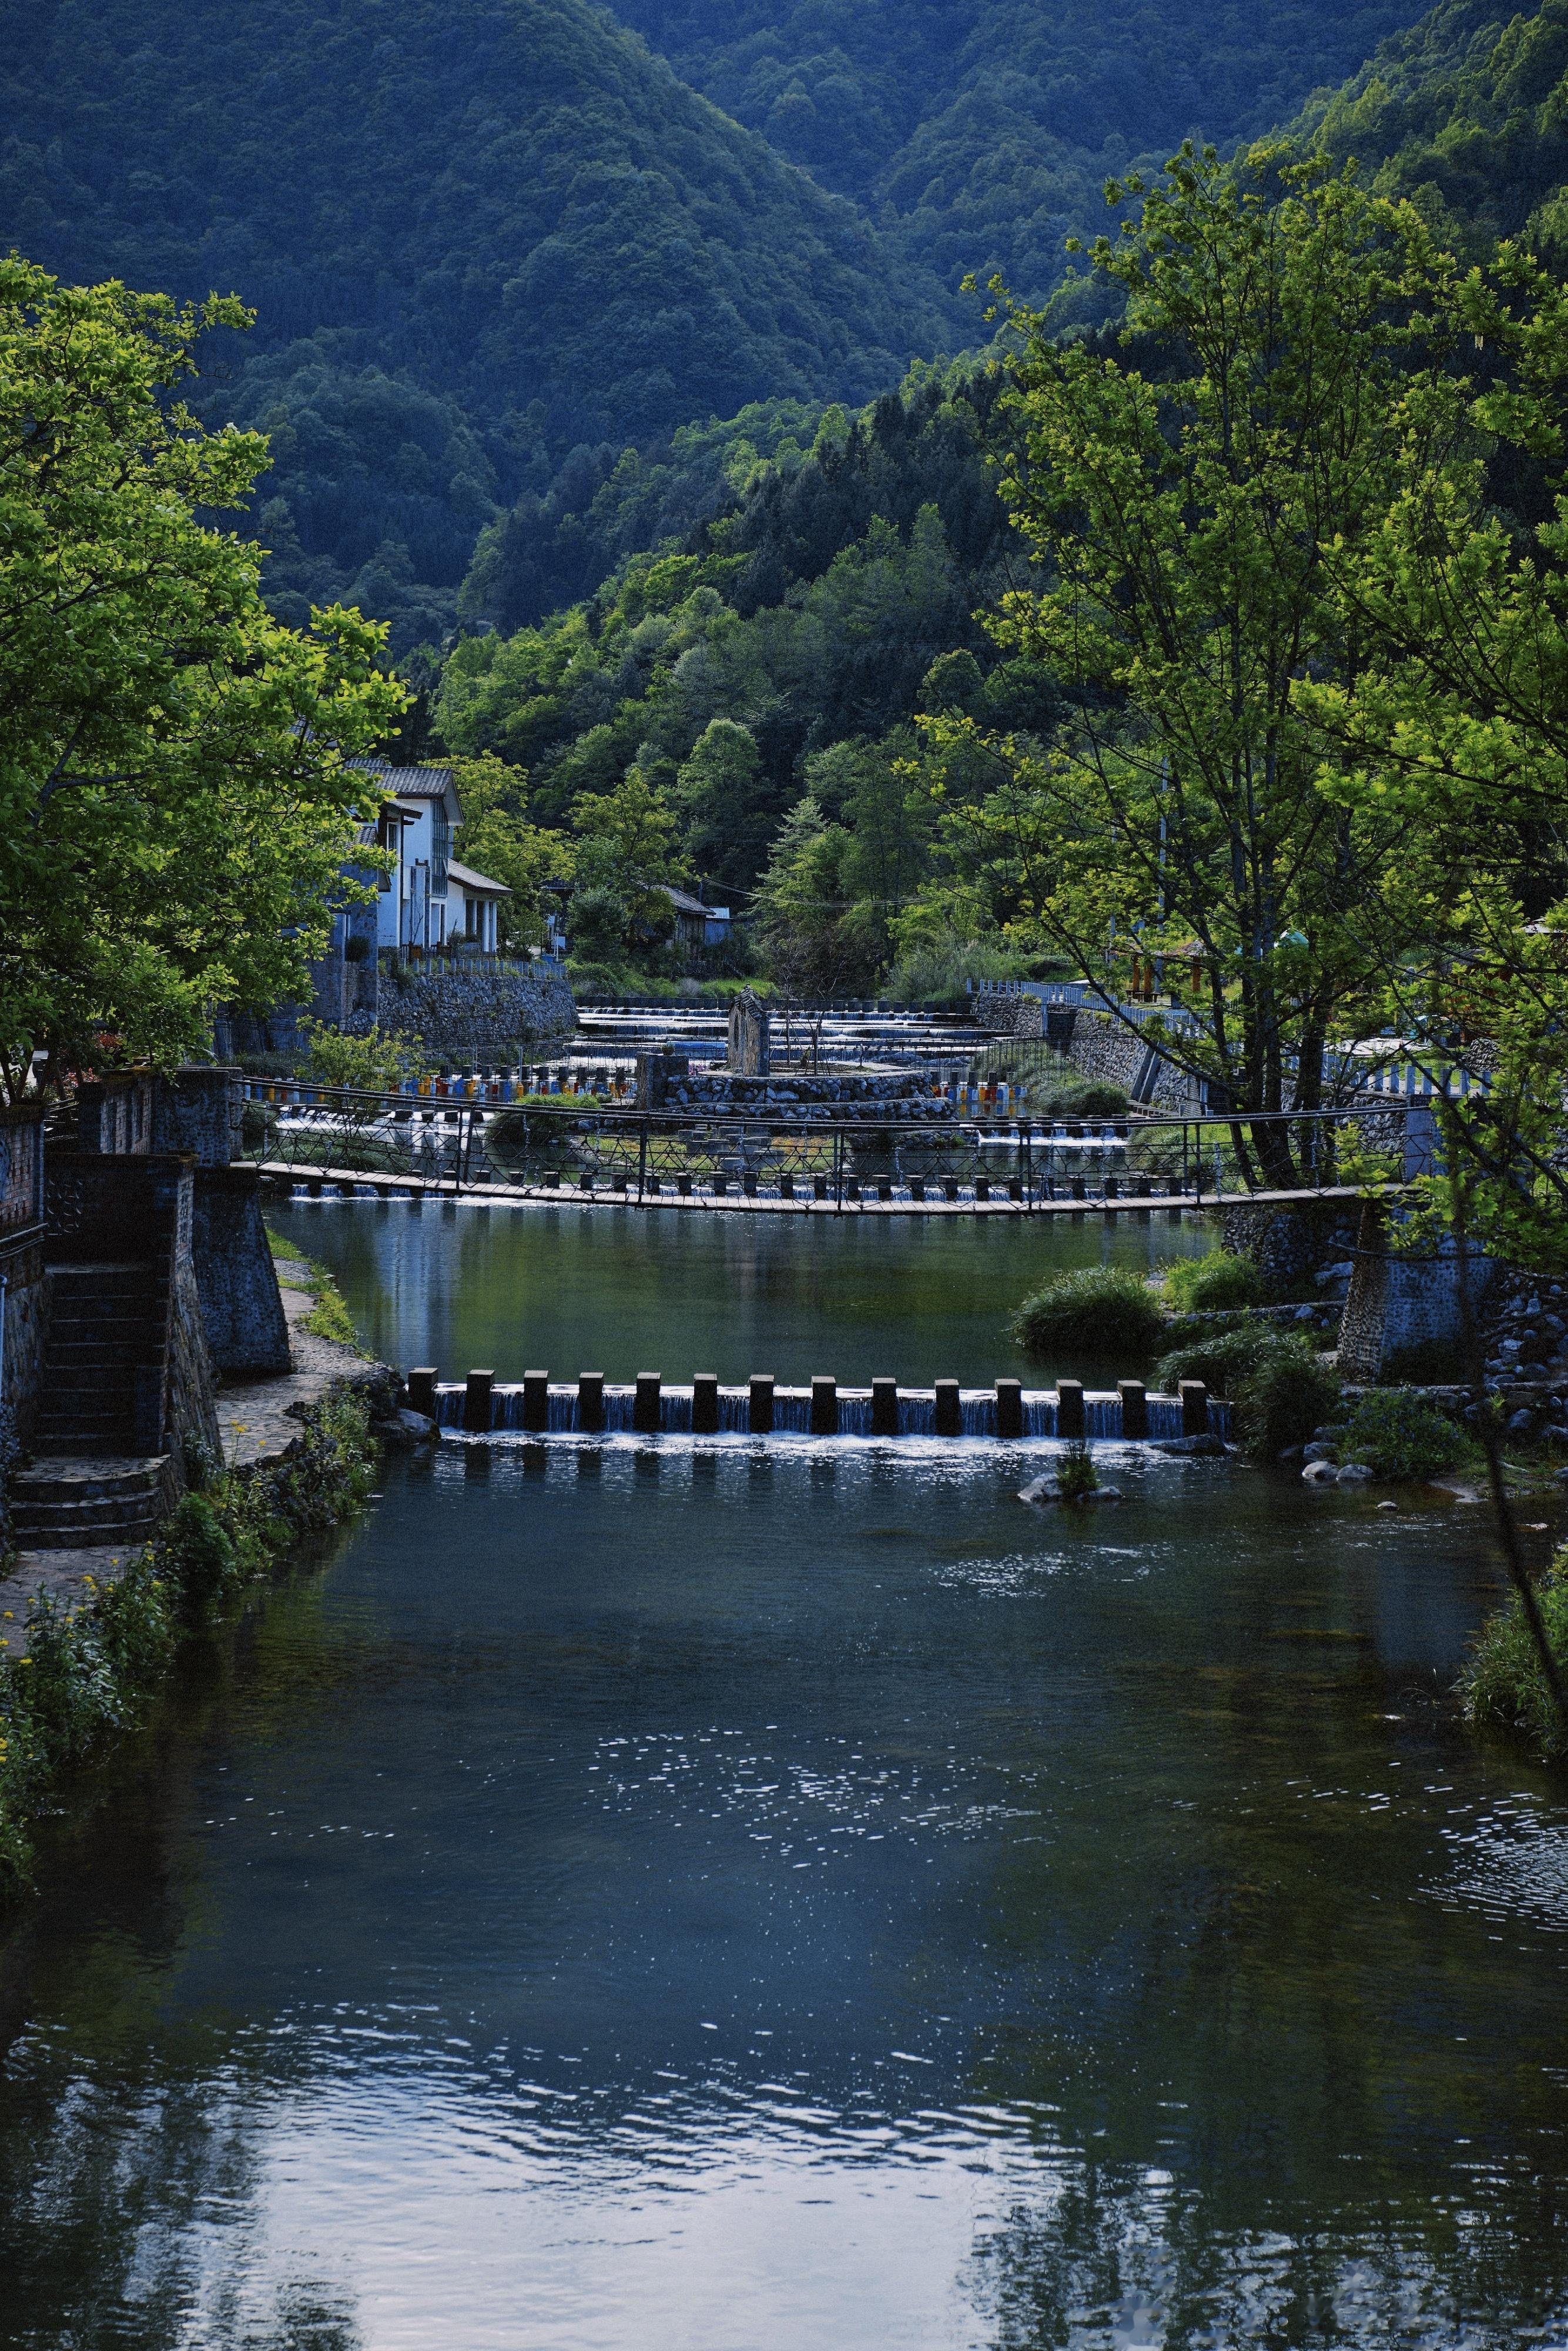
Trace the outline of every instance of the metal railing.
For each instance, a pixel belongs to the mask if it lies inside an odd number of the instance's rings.
[[[998,1206],[1019,1210],[1097,1206],[1120,1212],[1145,1205],[1199,1205],[1249,1195],[1238,1180],[1228,1192],[1220,1149],[1233,1128],[1227,1117],[1054,1120],[943,1116],[935,1102],[915,1115],[897,1102],[862,1106],[856,1115],[800,1104],[725,1114],[639,1110],[635,1104],[591,1095],[506,1102],[480,1092],[382,1093],[256,1080],[246,1081],[242,1156],[314,1192],[323,1187],[548,1197],[606,1194],[626,1199],[829,1206]],[[1296,1133],[1294,1146],[1316,1189],[1337,1189],[1335,1134],[1390,1114],[1379,1104],[1301,1116],[1276,1115]],[[1403,1176],[1402,1134],[1385,1171],[1392,1181]]]

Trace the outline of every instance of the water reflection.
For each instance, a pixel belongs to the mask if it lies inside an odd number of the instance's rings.
[[[1563,2032],[1568,1814],[1555,1784],[1459,1737],[1444,1691],[1488,1581],[1471,1517],[1298,1490],[1208,1463],[1120,1458],[1124,1508],[1079,1523],[1023,1511],[1005,1448],[718,1447],[631,1443],[460,1448],[388,1472],[385,1499],[323,1577],[302,1577],[261,1611],[231,1679],[143,1752],[113,1806],[64,1854],[57,1889],[5,1953],[0,2125],[0,2341],[30,2346],[490,2346],[538,2351],[839,2351],[839,2346],[1499,2346],[1560,2339],[1565,2293]]]

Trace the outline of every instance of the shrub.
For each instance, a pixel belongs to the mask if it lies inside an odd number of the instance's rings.
[[[1408,1387],[1370,1390],[1355,1405],[1339,1444],[1342,1458],[1364,1463],[1380,1478],[1394,1479],[1424,1478],[1453,1466],[1471,1450],[1461,1430],[1429,1400]]]
[[[1047,1085],[1039,1097],[1038,1106],[1043,1113],[1068,1119],[1119,1116],[1128,1109],[1129,1100],[1124,1090],[1105,1080],[1078,1079],[1065,1081],[1054,1081]]]
[[[1082,1269],[1053,1278],[1019,1307],[1011,1322],[1012,1334],[1030,1355],[1043,1356],[1072,1350],[1103,1358],[1117,1353],[1128,1360],[1147,1355],[1163,1325],[1158,1301],[1143,1277],[1131,1270],[1102,1266]]]
[[[217,1504],[204,1494],[186,1492],[165,1522],[157,1542],[158,1565],[177,1589],[188,1613],[201,1618],[210,1614],[239,1576],[239,1552]]]
[[[1340,1388],[1336,1375],[1322,1362],[1308,1341],[1271,1333],[1253,1366],[1238,1382],[1236,1399],[1236,1437],[1254,1459],[1272,1462],[1281,1450],[1307,1442],[1313,1431],[1339,1406]]]
[[[1202,1380],[1216,1395],[1233,1396],[1240,1381],[1256,1368],[1270,1343],[1283,1343],[1265,1322],[1246,1320],[1227,1330],[1207,1333],[1166,1353],[1155,1367],[1155,1381],[1159,1391],[1173,1395],[1183,1379]]]
[[[1251,1256],[1215,1249],[1201,1257],[1179,1259],[1163,1268],[1165,1295],[1175,1308],[1185,1312],[1216,1311],[1247,1307],[1261,1302],[1265,1286],[1260,1270]]]
[[[1082,1440],[1068,1446],[1059,1458],[1055,1474],[1058,1497],[1061,1502],[1071,1504],[1083,1501],[1098,1489],[1100,1480],[1088,1447]]]
[[[1517,1593],[1481,1627],[1458,1686],[1468,1722],[1474,1728],[1493,1728],[1523,1738],[1546,1759],[1561,1756],[1568,1748],[1568,1736],[1541,1668],[1535,1646]],[[1562,1671],[1568,1675],[1568,1583],[1560,1556],[1558,1564],[1537,1583],[1536,1592],[1550,1646]]]

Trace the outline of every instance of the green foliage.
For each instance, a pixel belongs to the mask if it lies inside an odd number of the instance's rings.
[[[1124,1090],[1105,1080],[1071,1078],[1051,1081],[1039,1092],[1038,1107],[1047,1114],[1065,1119],[1116,1117],[1125,1113],[1130,1104]]]
[[[1103,1360],[1113,1355],[1129,1363],[1147,1357],[1163,1326],[1159,1302],[1145,1280],[1132,1270],[1104,1266],[1081,1269],[1052,1278],[1021,1305],[1010,1323],[1014,1336],[1029,1355],[1050,1358],[1076,1353]]]
[[[1082,1503],[1099,1489],[1100,1481],[1090,1449],[1082,1440],[1067,1444],[1058,1458],[1054,1471],[1057,1494],[1060,1501],[1069,1505]]]
[[[1217,1396],[1236,1397],[1245,1379],[1257,1369],[1276,1340],[1270,1325],[1260,1320],[1241,1319],[1228,1328],[1207,1332],[1166,1352],[1156,1364],[1155,1378],[1159,1391],[1175,1394],[1183,1379],[1201,1380]]]
[[[1336,821],[1327,801],[1335,747],[1301,707],[1297,681],[1344,675],[1348,631],[1338,549],[1375,531],[1402,488],[1406,392],[1439,380],[1459,328],[1452,268],[1410,213],[1365,195],[1353,179],[1262,148],[1228,165],[1186,143],[1155,185],[1124,183],[1144,203],[1136,235],[1094,246],[1092,276],[1126,303],[1124,326],[1092,341],[1060,339],[1049,316],[998,298],[1018,348],[1006,406],[1015,436],[1003,459],[1003,494],[1040,568],[1041,586],[1009,594],[990,631],[1003,650],[1054,672],[1074,717],[1044,756],[967,716],[931,716],[932,743],[961,766],[988,758],[996,770],[989,796],[954,813],[946,830],[983,871],[1005,861],[1030,926],[1096,981],[1163,953],[1197,1025],[1192,1034],[1149,1032],[1245,1111],[1316,1104],[1325,1040],[1379,1025],[1388,967],[1422,931],[1431,909],[1412,882],[1411,832],[1367,793]],[[1252,1128],[1247,1153],[1266,1180],[1297,1181],[1291,1131],[1275,1123]]]
[[[870,397],[915,349],[936,350],[955,312],[924,264],[890,268],[877,232],[675,79],[667,66],[584,0],[395,1],[375,19],[305,14],[278,0],[236,11],[207,0],[90,0],[80,14],[47,7],[5,45],[0,98],[8,141],[0,192],[5,231],[59,269],[185,288],[235,287],[259,310],[267,347],[235,359],[203,393],[204,412],[259,423],[278,440],[278,475],[262,486],[280,595],[327,601],[350,589],[398,622],[400,646],[446,634],[465,558],[477,533],[521,492],[543,498],[572,463],[603,481],[631,444],[651,454],[688,419],[733,414],[749,402]],[[682,529],[678,498],[657,521]]]
[[[309,1047],[308,1072],[320,1085],[377,1092],[396,1092],[405,1079],[422,1077],[431,1066],[420,1038],[383,1033],[377,1026],[363,1035],[353,1035],[312,1019],[299,1023]]]
[[[1568,1733],[1542,1670],[1539,1656],[1519,1597],[1515,1593],[1482,1625],[1458,1687],[1468,1720],[1473,1728],[1498,1730],[1522,1740],[1545,1759],[1557,1760],[1568,1747]],[[1536,1595],[1552,1652],[1562,1674],[1568,1675],[1568,1578],[1561,1553],[1552,1569],[1536,1584]]]
[[[317,1290],[316,1303],[309,1314],[304,1318],[304,1328],[318,1336],[361,1353],[363,1350],[345,1301],[330,1276],[323,1273]]]
[[[307,1416],[298,1453],[262,1477],[223,1477],[208,1493],[184,1495],[152,1544],[137,1552],[116,1576],[88,1580],[84,1603],[67,1610],[40,1593],[28,1607],[25,1656],[0,1657],[0,1906],[26,1886],[31,1857],[26,1823],[63,1779],[96,1760],[114,1735],[141,1721],[167,1671],[182,1626],[210,1625],[235,1596],[306,1537],[325,1530],[367,1499],[374,1457],[367,1405],[358,1395],[339,1391]]]
[[[909,943],[899,953],[887,977],[888,992],[896,1000],[961,1010],[977,981],[1017,977],[1022,975],[1021,958],[1011,955],[992,940],[966,937],[951,931]]]
[[[342,867],[377,797],[346,759],[402,707],[402,691],[374,672],[379,633],[355,614],[330,609],[299,635],[272,621],[260,601],[254,553],[198,518],[243,501],[266,461],[260,440],[232,428],[204,435],[176,397],[200,335],[245,325],[236,303],[210,301],[193,310],[114,285],[70,290],[14,256],[0,264],[0,827],[7,846],[0,883],[0,1082],[14,1098],[37,1049],[88,1067],[121,1050],[164,1063],[204,1046],[214,998],[262,1004],[308,993],[307,959],[324,946]]]
[[[1430,1477],[1471,1457],[1475,1451],[1458,1425],[1427,1397],[1407,1387],[1370,1389],[1356,1401],[1338,1441],[1342,1458],[1364,1463],[1381,1479],[1415,1479]]]
[[[1314,1429],[1332,1417],[1339,1401],[1339,1382],[1305,1339],[1273,1334],[1267,1340],[1252,1367],[1241,1374],[1236,1383],[1236,1433],[1245,1450],[1257,1461],[1270,1462],[1283,1450],[1307,1442]]]
[[[454,779],[463,811],[462,862],[507,884],[514,894],[497,907],[498,934],[502,946],[515,950],[541,945],[545,935],[543,889],[547,883],[570,881],[575,870],[575,847],[563,831],[533,825],[526,816],[528,776],[489,754],[453,762]]]
[[[1165,1294],[1173,1307],[1183,1312],[1200,1312],[1244,1308],[1262,1302],[1264,1285],[1260,1270],[1249,1255],[1214,1249],[1201,1257],[1178,1259],[1162,1269]]]

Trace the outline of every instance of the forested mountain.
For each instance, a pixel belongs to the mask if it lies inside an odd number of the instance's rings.
[[[1444,0],[1416,26],[1391,41],[1343,89],[1309,105],[1296,128],[1301,136],[1316,133],[1338,158],[1354,153],[1379,191],[1413,197],[1453,242],[1478,254],[1497,238],[1526,230],[1544,258],[1568,258],[1568,209],[1562,198],[1568,174],[1568,0],[1543,0],[1542,6],[1509,16],[1485,0]]]
[[[348,590],[382,612],[406,609],[405,638],[445,620],[476,530],[524,486],[543,491],[574,444],[649,442],[694,416],[727,415],[757,398],[867,397],[951,333],[928,274],[891,269],[866,222],[686,87],[632,34],[578,0],[9,0],[0,15],[0,236],[69,279],[124,278],[183,293],[235,290],[259,312],[256,334],[227,354],[230,379],[199,395],[206,411],[267,427],[278,440],[267,533],[281,553],[269,584],[285,611],[311,593]]]
[[[1316,86],[1339,81],[1418,10],[1410,0],[1260,0],[1253,6],[1198,0],[613,0],[617,10],[694,85],[828,185],[864,204],[906,266],[936,266],[949,286],[966,271],[1003,270],[1019,295],[1040,299],[1059,279],[1064,235],[1103,225],[1102,182],[1139,158],[1157,165],[1190,132],[1221,144],[1261,134],[1292,115]]]

